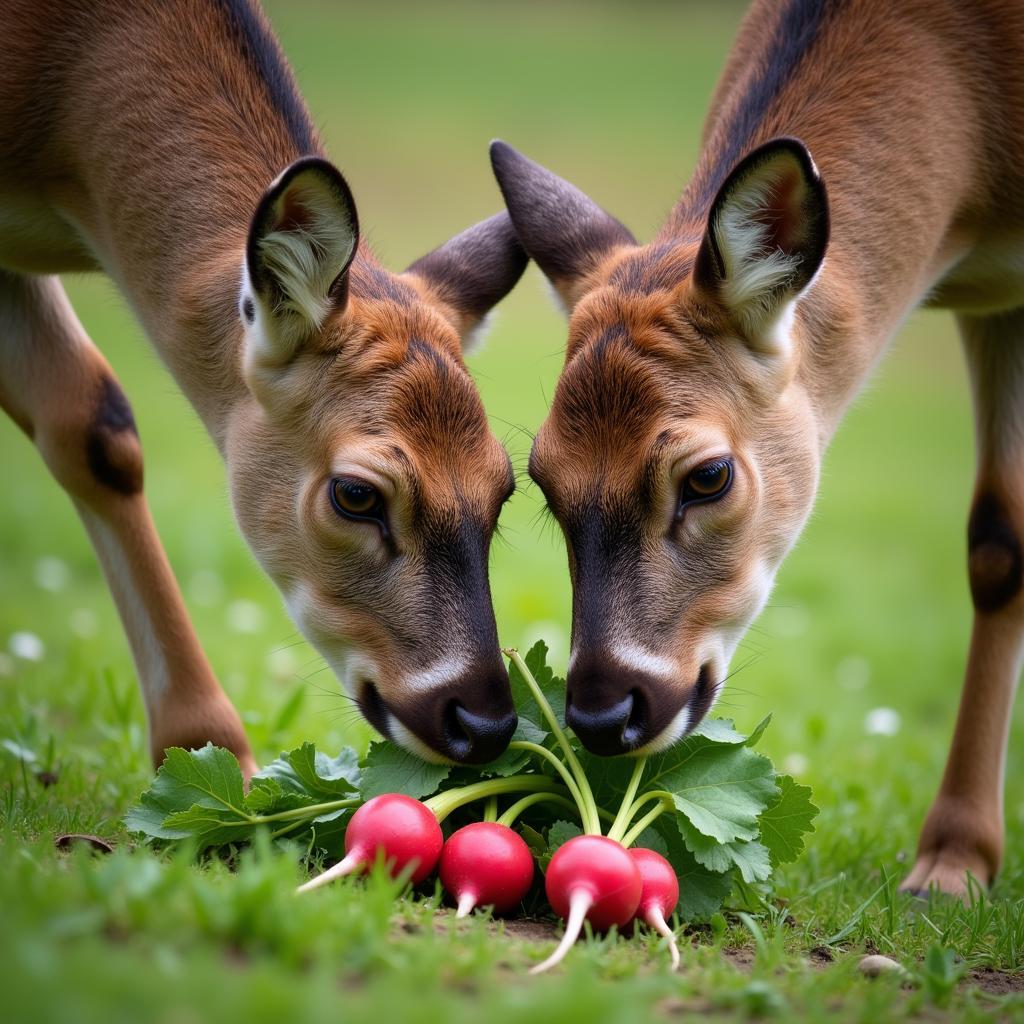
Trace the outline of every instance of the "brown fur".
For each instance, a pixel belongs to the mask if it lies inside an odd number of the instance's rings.
[[[920,858],[907,884],[963,892],[967,870],[986,882],[996,870],[1002,849],[1002,767],[1008,715],[1021,662],[1024,613],[1020,584],[1024,378],[1019,314],[1009,312],[1024,303],[1024,129],[1024,9],[1009,0],[777,2],[757,0],[744,21],[712,102],[697,170],[664,227],[650,245],[614,244],[577,262],[575,276],[553,263],[547,271],[571,310],[566,361],[548,418],[537,435],[530,467],[566,533],[574,588],[574,661],[587,664],[569,677],[570,700],[618,700],[629,686],[653,723],[697,698],[699,670],[711,666],[718,687],[727,668],[712,637],[739,633],[768,595],[763,585],[797,536],[813,502],[821,457],[841,417],[907,313],[923,301],[962,313],[979,423],[979,495],[972,531],[971,579],[978,611],[960,718],[946,777],[922,837]],[[762,350],[694,271],[715,195],[737,160],[765,142],[783,136],[797,137],[810,150],[827,190],[832,233],[823,268],[797,305],[786,348]],[[556,232],[579,229],[552,223],[550,236],[529,215],[540,194],[570,193],[571,187],[503,149],[495,155],[495,168],[524,245],[542,264]],[[735,460],[735,480],[727,496],[672,521],[683,472],[695,460],[726,453]],[[643,679],[635,669],[594,671],[593,661],[612,664],[622,644],[634,645],[653,666],[666,660],[673,668]],[[584,524],[603,515],[604,541],[595,547]],[[599,222],[605,214],[573,197],[568,206]],[[629,536],[615,550],[613,527]],[[793,32],[808,23],[808,45]]]
[[[406,689],[405,678],[446,658],[455,667],[434,689],[479,714],[504,712],[511,701],[497,646],[486,573],[486,550],[509,485],[508,457],[493,436],[463,358],[460,338],[515,281],[526,262],[504,214],[476,228],[468,251],[456,238],[419,273],[392,275],[361,243],[324,323],[307,331],[294,358],[250,374],[244,355],[257,315],[253,295],[239,295],[250,223],[270,184],[300,157],[322,157],[322,148],[263,14],[246,0],[4,0],[0,7],[5,36],[0,82],[0,403],[34,440],[83,513],[115,590],[147,698],[154,758],[169,744],[214,740],[235,749],[250,772],[253,764],[242,730],[195,641],[141,496],[142,460],[129,409],[111,372],[77,324],[55,278],[38,276],[101,268],[117,282],[226,459],[236,515],[247,540],[307,630],[363,707],[370,686],[426,750],[442,753],[441,708]],[[329,504],[329,483],[341,463],[377,478],[388,499],[391,541],[372,524],[347,521]],[[466,308],[460,306],[459,265],[475,268]],[[306,228],[307,210],[286,208],[281,229]],[[464,569],[449,549],[456,534],[470,562]],[[158,561],[162,567],[151,581],[133,567]]]

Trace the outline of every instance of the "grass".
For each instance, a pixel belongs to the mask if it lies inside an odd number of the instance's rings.
[[[781,574],[772,603],[747,639],[722,709],[747,727],[774,711],[764,749],[814,789],[822,813],[804,859],[780,874],[775,901],[751,919],[728,915],[686,934],[683,974],[669,978],[656,943],[600,939],[576,948],[562,974],[526,981],[524,971],[551,947],[544,931],[477,920],[456,924],[434,895],[398,899],[386,880],[346,884],[301,902],[290,895],[300,870],[290,858],[252,849],[233,871],[133,849],[118,820],[148,780],[142,710],[127,649],[98,568],[69,504],[10,422],[0,423],[0,649],[20,630],[39,636],[46,650],[37,662],[0,653],[0,982],[5,1016],[16,1021],[162,1021],[306,1019],[337,1013],[347,1020],[617,1021],[711,1013],[724,1020],[773,1015],[785,1020],[1024,1019],[1019,979],[1024,946],[1024,719],[1015,713],[1007,775],[1008,856],[996,887],[969,909],[940,900],[921,907],[895,892],[939,777],[955,712],[970,620],[962,540],[972,472],[971,414],[950,318],[920,313],[906,327],[878,379],[852,410],[830,454],[816,514]],[[396,268],[499,205],[484,155],[487,139],[499,134],[587,189],[644,237],[667,210],[695,160],[701,115],[741,10],[733,5],[341,5],[275,2],[268,7],[332,153],[352,182],[363,219],[387,263]],[[81,319],[115,365],[134,404],[147,454],[148,497],[201,638],[263,758],[308,738],[328,749],[368,740],[311,650],[302,644],[232,526],[221,466],[196,420],[109,284],[92,278],[67,282]],[[504,307],[486,349],[470,361],[495,426],[521,465],[558,373],[564,328],[532,271]],[[557,535],[538,521],[541,499],[525,480],[505,515],[491,570],[502,642],[521,645],[543,634],[564,666],[570,603],[564,553]],[[866,949],[891,955],[912,969],[915,985],[860,979],[854,965]],[[52,836],[65,831],[98,832],[118,848],[110,857],[56,853]],[[866,730],[868,715],[884,707],[894,734]],[[58,776],[48,788],[36,778],[41,767]]]

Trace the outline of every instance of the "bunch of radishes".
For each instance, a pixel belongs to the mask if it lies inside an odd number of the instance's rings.
[[[645,763],[638,760],[620,809],[606,834],[602,834],[600,813],[582,766],[529,668],[516,651],[506,651],[527,683],[563,753],[564,761],[545,747],[524,740],[513,744],[552,764],[564,785],[545,775],[529,773],[493,779],[438,794],[423,802],[395,793],[376,796],[358,808],[349,821],[345,836],[345,858],[298,888],[301,893],[382,861],[393,876],[401,875],[417,885],[436,869],[461,918],[480,905],[505,913],[520,905],[534,879],[534,862],[527,844],[511,827],[520,814],[535,803],[549,801],[576,808],[585,832],[560,845],[549,862],[545,878],[545,891],[552,910],[566,921],[565,933],[553,954],[530,972],[540,974],[560,962],[577,939],[585,921],[601,932],[640,919],[668,940],[673,967],[679,967],[679,950],[667,921],[679,901],[679,886],[673,866],[653,849],[631,848],[645,828],[667,807],[662,794],[652,793],[636,798]],[[478,799],[488,799],[486,819],[459,828],[445,841],[440,824],[456,809]],[[498,818],[496,812],[496,797],[512,793],[524,793]],[[652,801],[657,805],[634,824],[638,811]]]

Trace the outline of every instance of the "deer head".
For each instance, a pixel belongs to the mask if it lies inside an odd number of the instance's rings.
[[[226,446],[233,505],[242,530],[257,557],[282,591],[291,614],[370,722],[382,733],[427,758],[482,763],[502,753],[516,725],[507,676],[500,658],[488,581],[488,549],[501,507],[515,485],[508,455],[490,431],[479,396],[463,361],[464,346],[490,308],[512,288],[527,262],[505,212],[468,229],[397,275],[386,271],[360,243],[356,207],[346,181],[329,162],[308,157],[292,165],[269,187],[253,216],[245,253],[240,300],[243,375],[251,397],[232,418]]]
[[[672,231],[646,246],[582,192],[499,141],[492,146],[493,166],[520,240],[551,282],[570,314],[567,356],[548,417],[535,438],[529,468],[565,534],[573,586],[572,651],[568,675],[567,720],[587,747],[600,755],[653,750],[669,745],[697,724],[719,693],[740,637],[767,599],[777,567],[799,533],[813,500],[818,472],[819,441],[809,402],[799,379],[799,352],[810,340],[798,310],[823,260],[828,236],[828,210],[824,187],[805,148],[797,140],[777,139],[750,154],[729,171],[690,230]]]

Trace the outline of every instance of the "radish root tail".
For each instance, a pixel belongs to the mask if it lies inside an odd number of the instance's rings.
[[[570,896],[570,909],[563,936],[556,949],[546,960],[530,969],[529,974],[536,975],[545,972],[562,961],[579,936],[587,914],[593,904],[593,898],[587,890],[578,889]]]
[[[359,851],[353,851],[338,863],[298,887],[296,892],[300,893],[308,891],[329,883],[334,880],[352,873],[360,867],[363,862],[363,857]]]
[[[465,891],[460,895],[457,906],[456,918],[463,918],[468,916],[476,906],[476,898],[475,894],[469,891]]]
[[[644,917],[649,925],[668,942],[671,959],[671,971],[678,971],[680,964],[680,954],[675,934],[668,925],[660,909],[652,905],[645,913]]]

